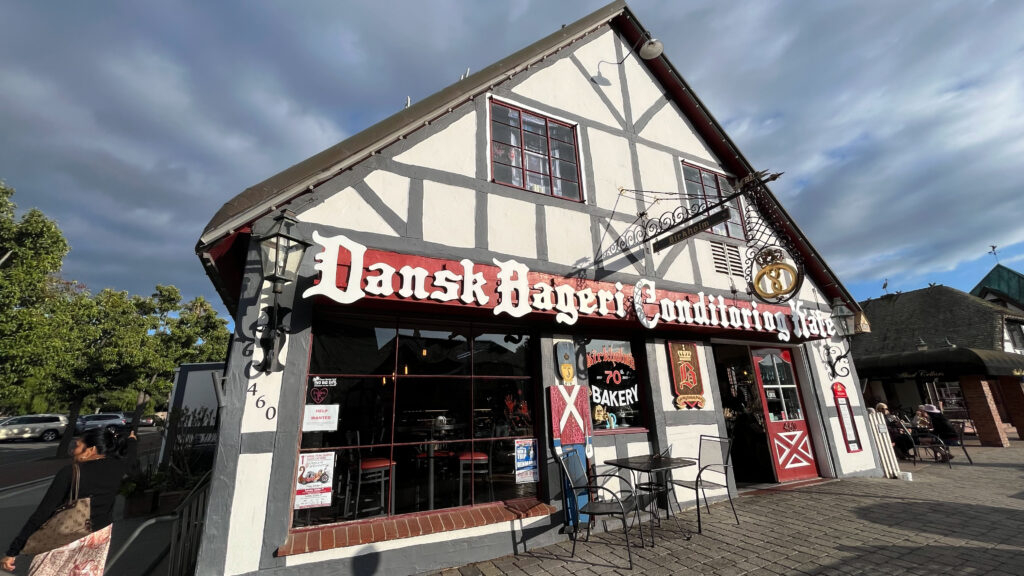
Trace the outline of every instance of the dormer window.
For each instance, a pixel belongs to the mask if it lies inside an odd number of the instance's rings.
[[[1013,348],[1017,350],[1024,350],[1024,328],[1021,323],[1011,322],[1007,322],[1007,330],[1008,330]]]
[[[491,171],[493,181],[499,183],[539,193],[580,202],[580,175],[576,131],[574,126],[509,104],[492,100],[490,104],[491,124]]]

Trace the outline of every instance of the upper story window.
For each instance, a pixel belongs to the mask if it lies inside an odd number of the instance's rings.
[[[568,124],[554,120],[526,110],[492,100],[490,105],[491,119],[491,164],[493,181],[543,194],[577,201],[581,200],[578,152],[575,128]]]
[[[687,196],[690,208],[705,203],[711,204],[720,203],[724,197],[733,193],[733,189],[724,175],[718,174],[705,169],[690,165],[683,164],[683,172]],[[743,220],[738,197],[728,203],[731,214],[729,220],[712,228],[712,233],[738,239],[745,239]]]
[[[1007,329],[1010,335],[1012,345],[1014,349],[1024,349],[1024,326],[1021,324],[1013,322],[1007,322]]]

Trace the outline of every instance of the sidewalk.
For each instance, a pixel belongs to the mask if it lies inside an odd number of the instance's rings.
[[[684,541],[680,527],[663,521],[655,548],[633,548],[634,570],[629,571],[621,532],[599,533],[577,545],[576,558],[570,558],[571,541],[438,573],[444,576],[461,576],[506,574],[538,576],[570,574],[621,574],[750,576],[852,574],[932,575],[937,574],[1024,575],[1024,442],[1014,441],[1010,448],[985,448],[967,444],[975,465],[968,464],[961,449],[955,447],[952,471],[944,464],[901,464],[901,470],[912,472],[914,481],[874,479],[848,479],[789,489],[764,490],[743,495],[735,501],[741,524],[736,525],[726,502],[711,506],[711,514],[703,516],[704,533]],[[697,530],[693,508],[682,513],[680,524],[688,530]],[[639,540],[635,527],[630,534],[632,544]]]

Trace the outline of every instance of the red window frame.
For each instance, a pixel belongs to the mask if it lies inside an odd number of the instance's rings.
[[[710,203],[716,200],[720,200],[734,191],[725,175],[687,162],[683,162],[684,201],[688,207],[694,202],[703,202]],[[745,222],[738,198],[730,202],[730,208],[736,213],[735,218],[731,217],[729,221],[715,226],[708,232],[716,235],[735,239],[744,240],[748,237]],[[699,182],[687,177],[687,168],[698,171],[700,178]],[[741,234],[737,235],[730,231],[729,224],[741,226]],[[700,198],[694,197],[692,189],[695,185],[700,188]],[[710,184],[705,177],[710,177],[714,182]]]
[[[542,114],[491,98],[488,110],[490,126],[489,153],[491,181],[500,184],[566,200],[579,202],[583,200],[578,138],[575,125],[555,120]],[[540,152],[529,149],[525,144],[527,134],[542,137],[545,143],[546,151],[545,173],[529,169],[527,161],[528,153],[540,155]],[[544,134],[525,129],[523,120],[524,114],[544,121]],[[575,164],[574,180],[556,176],[556,163]],[[494,112],[497,107],[516,112],[518,119],[518,125],[513,125],[501,120]],[[496,139],[496,128],[511,128],[514,134],[518,133],[517,142],[510,143]],[[572,145],[574,156],[570,161],[567,157],[556,156],[557,152],[553,149],[552,142]],[[576,190],[575,198],[555,193],[556,185],[561,182],[575,184]],[[520,172],[519,183],[499,178],[498,167]],[[573,136],[571,141],[552,135],[551,126],[563,127]],[[544,179],[547,190],[538,190],[530,187],[529,176]],[[495,151],[500,147],[505,147],[508,153],[509,161],[504,161]],[[518,165],[516,165],[516,152],[518,152]]]

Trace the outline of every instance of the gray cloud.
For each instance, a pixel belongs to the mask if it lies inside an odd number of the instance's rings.
[[[472,3],[468,2],[310,3],[125,3],[98,8],[80,3],[5,3],[0,56],[0,176],[17,189],[21,207],[37,206],[59,221],[73,247],[64,274],[97,289],[108,286],[145,294],[157,283],[174,283],[189,297],[202,294],[217,300],[191,249],[202,228],[221,204],[242,190],[399,110],[408,95],[416,101],[458,79],[468,66],[476,71],[595,9],[603,3]],[[999,244],[1009,260],[1024,241],[1023,206],[1015,169],[1024,141],[1024,4],[1005,2],[637,2],[633,7],[644,24],[667,45],[665,51],[755,166],[787,172],[773,188],[840,277],[854,286],[884,277],[911,279],[976,263],[990,244]]]

